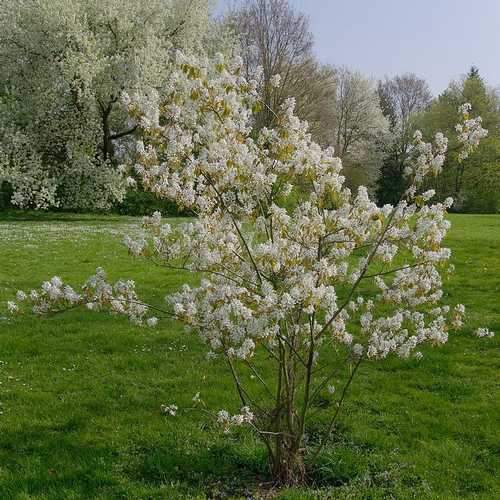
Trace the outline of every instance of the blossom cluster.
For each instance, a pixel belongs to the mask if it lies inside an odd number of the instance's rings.
[[[114,313],[126,315],[132,321],[137,324],[145,324],[151,327],[156,326],[158,319],[153,316],[147,317],[149,307],[139,300],[135,290],[135,283],[130,280],[119,280],[113,285],[106,280],[106,274],[102,268],[98,268],[95,274],[88,279],[82,287],[80,292],[76,292],[72,287],[66,284],[57,276],[43,283],[39,289],[33,289],[27,293],[21,290],[16,293],[16,301],[8,301],[8,308],[11,313],[21,313],[22,306],[26,304],[31,307],[32,312],[39,315],[48,314],[65,310],[78,306],[84,306],[90,311],[108,310]]]
[[[464,122],[456,125],[456,130],[458,134],[458,141],[463,146],[459,154],[459,160],[463,161],[469,157],[469,156],[479,144],[481,140],[488,136],[488,131],[482,127],[482,121],[481,117],[471,118],[470,114],[472,107],[469,102],[459,106],[459,112],[464,116]]]
[[[27,137],[18,131],[3,131],[3,141],[8,143],[8,147],[0,142],[0,184],[7,182],[13,187],[13,193],[10,202],[17,207],[24,208],[32,207],[38,209],[46,209],[52,206],[59,206],[56,198],[57,184],[54,178],[43,167],[40,154],[33,150]]]
[[[240,426],[251,423],[254,419],[254,415],[251,411],[249,407],[246,406],[241,408],[241,414],[230,415],[226,410],[220,410],[217,414],[217,423],[223,426],[225,434],[229,432],[233,426]]]
[[[178,408],[175,404],[172,404],[168,405],[161,405],[161,407],[160,408],[162,413],[168,416],[176,416],[177,414]]]
[[[425,177],[430,173],[437,175],[441,172],[445,159],[448,143],[448,139],[440,132],[436,133],[434,140],[434,146],[430,143],[423,142],[421,131],[417,130],[414,135],[415,145],[414,153],[415,157],[414,162],[406,167],[405,172],[408,175],[414,175],[416,184],[421,184]]]

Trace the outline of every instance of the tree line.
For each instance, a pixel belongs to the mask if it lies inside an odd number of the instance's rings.
[[[119,171],[137,136],[137,128],[130,124],[121,96],[125,93],[150,99],[164,86],[171,68],[166,62],[176,49],[203,57],[212,57],[217,53],[241,55],[246,79],[257,81],[262,100],[254,122],[255,131],[275,125],[275,110],[290,97],[295,97],[297,116],[308,121],[313,139],[323,146],[332,146],[343,163],[347,185],[352,189],[366,184],[381,204],[396,202],[405,187],[405,168],[414,150],[413,135],[419,128],[427,139],[440,130],[451,138],[457,133],[449,128],[461,103],[471,102],[474,114],[482,116],[489,135],[474,157],[459,162],[457,143],[452,139],[443,174],[430,185],[439,198],[454,197],[456,211],[497,212],[500,208],[499,130],[500,102],[498,93],[486,83],[475,66],[461,79],[453,82],[434,99],[426,81],[413,74],[396,75],[378,82],[350,68],[322,64],[314,57],[314,42],[308,19],[286,0],[241,0],[218,19],[211,14],[209,0],[154,0],[147,2],[107,0],[48,0],[37,2],[26,0],[6,0],[0,16],[0,146],[1,205],[43,209],[102,210],[116,209],[131,212],[147,212],[156,207],[175,212],[175,206],[162,207],[138,186],[132,191]]]

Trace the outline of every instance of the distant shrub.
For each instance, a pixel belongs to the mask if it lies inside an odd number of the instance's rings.
[[[139,216],[150,215],[156,211],[160,212],[164,215],[174,216],[189,215],[191,214],[187,211],[180,209],[176,203],[165,199],[160,199],[153,194],[140,189],[135,190],[129,190],[121,203],[113,210],[122,215]]]

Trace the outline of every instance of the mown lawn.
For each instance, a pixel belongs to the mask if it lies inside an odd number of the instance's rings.
[[[263,494],[284,498],[500,498],[500,461],[499,338],[475,339],[471,331],[481,325],[500,333],[500,216],[452,216],[453,228],[448,239],[457,272],[446,285],[446,300],[452,304],[462,301],[469,310],[469,324],[464,331],[453,336],[443,349],[423,348],[424,359],[404,362],[396,359],[363,365],[340,423],[340,432],[323,457],[312,488],[302,490],[270,491],[267,481],[264,450],[248,431],[224,435],[199,414],[191,413],[178,419],[162,416],[159,405],[172,402],[185,407],[197,391],[212,409],[238,409],[230,380],[222,364],[206,361],[200,341],[169,320],[156,330],[133,327],[125,319],[81,310],[41,319],[28,316],[9,321],[5,317],[4,301],[13,297],[17,289],[31,289],[55,274],[76,286],[102,265],[113,280],[125,276],[136,280],[142,297],[159,305],[163,296],[191,278],[152,267],[143,261],[131,259],[120,242],[123,234],[134,230],[135,218],[45,215],[0,215],[0,464],[0,499],[145,498],[256,498]]]

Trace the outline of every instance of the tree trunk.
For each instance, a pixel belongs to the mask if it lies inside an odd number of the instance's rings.
[[[112,158],[113,152],[113,146],[112,142],[111,137],[109,122],[109,117],[111,110],[111,104],[105,110],[104,108],[102,116],[103,138],[103,156],[104,162]]]
[[[269,456],[271,473],[274,481],[278,484],[285,485],[298,485],[304,483],[306,478],[303,451],[303,428],[295,412],[295,375],[294,362],[291,351],[283,347],[281,353],[284,361],[281,367],[281,375],[278,387],[278,393],[274,415],[273,427],[276,434],[273,443],[273,449]]]
[[[299,485],[304,483],[306,479],[306,474],[303,453],[299,446],[296,438],[290,437],[285,437],[281,436],[276,442],[275,455],[271,459],[271,472],[273,479],[277,484],[289,486]]]

